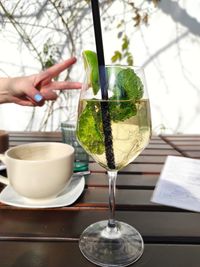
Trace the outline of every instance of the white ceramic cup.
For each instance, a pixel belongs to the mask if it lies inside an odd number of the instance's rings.
[[[20,195],[29,199],[32,201],[45,201],[56,197],[68,183],[73,173],[74,152],[74,148],[68,144],[52,142],[43,142],[39,143],[30,143],[21,145],[8,149],[4,154],[0,154],[0,160],[2,160],[6,166],[8,178],[0,176],[0,183],[8,184]]]

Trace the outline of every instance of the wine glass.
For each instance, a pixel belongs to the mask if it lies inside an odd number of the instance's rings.
[[[91,74],[91,70],[86,71],[79,102],[77,128],[77,138],[81,145],[96,162],[107,170],[109,181],[109,207],[110,215],[108,220],[104,220],[93,224],[86,228],[80,237],[79,246],[82,253],[88,260],[99,266],[126,266],[136,261],[143,254],[144,244],[141,235],[136,229],[124,222],[115,220],[115,197],[117,172],[134,160],[148,144],[151,133],[151,128],[150,109],[143,69],[130,66],[105,66],[106,84],[108,95],[108,99],[102,99],[102,96],[98,78]]]

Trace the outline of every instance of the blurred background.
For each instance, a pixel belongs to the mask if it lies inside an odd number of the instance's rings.
[[[100,0],[105,58],[108,65],[117,63],[144,66],[151,105],[152,121],[153,134],[167,133],[188,134],[200,133],[200,79],[199,73],[200,51],[200,0],[119,0],[115,1],[105,0]],[[90,4],[90,0],[71,0],[67,1],[61,0],[0,0],[0,77],[27,75],[41,71],[55,63],[74,55],[78,58],[77,64],[70,70],[62,74],[58,79],[82,80],[83,67],[81,55],[82,50],[95,50],[95,46]],[[74,90],[70,92],[61,92],[56,102],[50,102],[41,108],[20,107],[14,104],[0,104],[0,129],[19,131],[24,130],[47,131],[51,130],[55,131],[60,130],[61,122],[68,119],[76,119],[76,110],[79,92]]]

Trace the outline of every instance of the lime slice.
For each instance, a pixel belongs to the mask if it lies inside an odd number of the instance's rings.
[[[89,82],[90,82],[93,89],[94,96],[95,95],[98,93],[99,89],[99,80],[98,63],[97,54],[94,52],[90,50],[84,50],[82,54],[83,56],[84,66],[86,70],[87,71],[88,71],[89,78]]]

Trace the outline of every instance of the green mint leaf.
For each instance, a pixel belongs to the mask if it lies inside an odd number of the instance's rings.
[[[121,70],[118,74],[116,84],[119,89],[124,91],[126,95],[126,99],[133,99],[138,100],[141,98],[142,98],[144,90],[143,87],[141,80],[132,69],[129,68]]]
[[[122,102],[115,101],[111,101],[109,104],[109,108],[111,120],[115,122],[125,121],[126,120],[136,115],[137,111],[137,110],[136,106],[134,102],[130,102],[126,101]]]
[[[100,103],[96,101],[92,101],[87,103],[87,105],[82,113],[79,118],[77,133],[78,138],[81,143],[86,150],[87,151],[93,154],[103,154],[105,150],[104,141],[104,137],[102,127],[101,111],[100,107]]]

